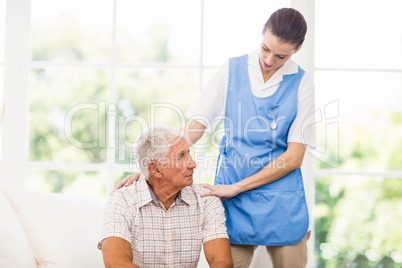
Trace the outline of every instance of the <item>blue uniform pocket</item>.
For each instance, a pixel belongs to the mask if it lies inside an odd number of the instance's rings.
[[[307,207],[303,190],[295,191],[249,191],[232,198],[226,199],[223,203],[225,210],[227,228],[231,243],[236,244],[265,245],[280,246],[295,244],[302,240],[308,230],[309,221]]]

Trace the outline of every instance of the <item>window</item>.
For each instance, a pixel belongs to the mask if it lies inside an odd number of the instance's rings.
[[[315,74],[317,107],[322,107],[321,120],[317,134],[319,140],[315,162],[316,186],[315,233],[316,261],[317,267],[336,267],[353,265],[357,267],[396,267],[402,263],[402,248],[399,242],[402,237],[393,222],[401,222],[402,164],[400,153],[402,141],[401,93],[402,75],[401,55],[402,33],[398,27],[402,22],[399,11],[402,7],[400,1],[325,1],[317,0],[315,10],[316,18],[315,29]]]
[[[133,164],[133,143],[140,130],[152,124],[166,124],[181,128],[185,124],[184,114],[211,75],[228,58],[255,50],[260,41],[261,30],[268,14],[280,7],[289,5],[289,1],[279,1],[274,4],[259,0],[248,2],[246,10],[244,1],[189,1],[179,0],[169,1],[155,0],[143,2],[125,0],[113,1],[83,1],[20,0],[11,4],[17,7],[18,2],[25,7],[25,38],[29,38],[29,42],[17,42],[30,51],[24,66],[28,74],[26,78],[27,89],[21,84],[21,89],[26,92],[28,110],[18,112],[26,127],[23,131],[27,141],[25,145],[21,143],[19,151],[27,154],[23,167],[26,186],[35,190],[66,193],[87,193],[105,197],[124,176],[136,170]],[[207,164],[199,165],[196,180],[212,182],[216,160],[217,149],[213,146],[196,146],[192,153],[199,159],[204,155],[211,156]],[[218,139],[213,133],[204,137],[204,143],[212,144],[210,137]],[[8,168],[11,175],[16,172]],[[246,16],[248,20],[238,20]]]

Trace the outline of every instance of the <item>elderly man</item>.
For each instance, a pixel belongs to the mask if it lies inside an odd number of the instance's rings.
[[[189,153],[189,145],[178,130],[169,127],[159,126],[144,130],[137,142],[137,148],[138,160],[141,172],[141,178],[132,185],[113,192],[106,204],[104,230],[102,239],[98,246],[102,251],[105,267],[197,267],[202,244],[206,258],[211,267],[233,267],[225,222],[224,209],[218,197],[201,197],[207,190],[198,185],[193,185],[193,170],[196,165]]]

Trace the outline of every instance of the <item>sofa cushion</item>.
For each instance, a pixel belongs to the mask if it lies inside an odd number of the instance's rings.
[[[19,220],[12,208],[0,189],[0,209],[1,213],[0,220],[0,267],[4,268],[27,267],[33,268],[36,267],[35,259],[26,236]]]
[[[57,194],[37,192],[21,188],[12,187],[2,190],[19,218],[28,239],[33,249],[38,267],[45,268],[68,268],[75,267],[80,268],[103,267],[102,255],[97,246],[101,230],[103,217],[103,201],[95,197],[61,194]]]

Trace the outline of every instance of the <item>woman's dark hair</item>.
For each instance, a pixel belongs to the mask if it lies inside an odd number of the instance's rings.
[[[282,8],[273,13],[265,24],[263,34],[268,28],[272,34],[279,38],[281,41],[295,45],[297,50],[304,41],[307,30],[307,24],[302,14],[298,11],[294,9],[290,8]]]

